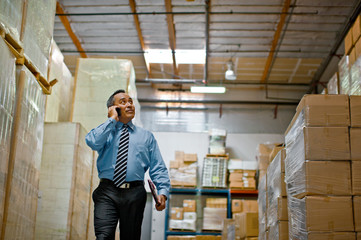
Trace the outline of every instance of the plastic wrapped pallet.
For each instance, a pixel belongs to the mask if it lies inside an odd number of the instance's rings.
[[[197,163],[193,163],[191,164],[181,164],[181,166],[177,168],[170,168],[169,175],[170,175],[171,185],[174,187],[180,186],[187,187],[196,187],[197,185],[197,172],[198,166],[197,168]]]
[[[27,3],[26,19],[25,21],[23,41],[24,47],[24,54],[37,69],[41,75],[45,78],[47,78],[48,60],[49,58],[51,42],[53,34],[54,21],[56,4],[56,0],[28,0]]]
[[[203,162],[202,179],[201,183],[203,188],[204,187],[213,187],[226,188],[227,186],[227,181],[226,183],[227,175],[227,164],[228,158],[220,157],[206,157]]]
[[[267,195],[267,175],[266,175],[261,178],[261,179],[258,186],[258,203],[259,209],[258,207],[259,217],[259,236],[264,235],[264,234],[267,230],[267,202],[268,204]]]
[[[86,239],[91,194],[93,166],[93,152],[86,145],[85,140],[86,130],[78,123],[46,123],[44,133],[44,148],[42,160],[41,176],[39,186],[41,192],[41,196],[36,225],[36,239],[50,238],[53,239],[67,238],[72,239]]]
[[[49,80],[57,79],[58,81],[56,85],[52,87],[52,94],[47,96],[46,112],[45,119],[46,122],[59,122],[70,121],[71,103],[73,96],[73,90],[74,84],[71,72],[70,72],[64,62],[64,58],[60,50],[53,40],[51,48],[51,54],[49,62]]]
[[[350,71],[351,79],[350,91],[350,95],[361,95],[361,58],[358,58],[354,64],[352,66]]]
[[[347,95],[320,95],[313,94],[309,95],[305,95],[301,100],[299,104],[296,109],[296,113],[286,131],[285,142],[287,147],[289,147],[299,133],[305,127],[346,127],[350,125],[350,121],[349,98]]]
[[[276,221],[269,227],[268,238],[268,239],[275,240],[289,240],[288,221]]]
[[[77,73],[75,77],[75,97],[72,119],[73,122],[80,122],[88,132],[89,131],[107,119],[107,111],[106,102],[111,94],[118,89],[124,89],[133,98],[133,102],[135,106],[136,112],[135,118],[133,122],[138,125],[141,125],[140,118],[140,106],[137,99],[135,84],[135,78],[133,65],[130,60],[120,59],[95,59],[87,58],[85,59],[78,59],[77,68]]]
[[[279,206],[278,198],[287,197],[286,189],[286,185],[284,181],[285,171],[284,161],[286,156],[286,150],[281,150],[270,164],[267,170],[267,202],[268,200],[267,207],[267,226],[269,226],[277,221],[282,219],[278,219],[278,208],[283,206]],[[286,218],[281,220],[287,220]]]
[[[209,140],[208,153],[211,154],[217,154],[219,155],[226,154],[225,150],[226,144],[226,130],[220,129],[211,129],[209,132]]]
[[[289,216],[289,231],[290,239],[308,239],[308,234],[311,232],[350,232],[354,230],[352,203],[352,197],[339,197],[317,196],[307,196],[303,199],[299,199],[288,196]]]
[[[4,210],[4,201],[5,193],[6,181],[8,170],[8,165],[10,150],[10,141],[12,133],[12,128],[14,115],[15,105],[16,84],[15,77],[15,59],[13,55],[12,55],[4,41],[0,38],[0,66],[2,66],[0,69],[0,157],[1,161],[0,168],[0,207]],[[3,219],[3,210],[0,213],[0,219]],[[2,221],[0,221],[0,232],[2,228]]]
[[[23,8],[25,0],[0,0],[0,25],[2,25],[5,29],[7,31],[20,43],[21,22],[22,23]]]
[[[221,231],[223,228],[223,220],[227,218],[227,208],[212,208],[207,207],[203,208],[203,225],[202,229],[205,230],[212,230]]]
[[[327,93],[330,94],[340,94],[339,90],[339,86],[338,73],[336,72],[330,79],[327,85],[327,91],[328,89]]]
[[[21,111],[18,134],[15,143],[17,151],[15,152],[14,161],[14,168],[11,186],[10,196],[10,200],[8,208],[8,214],[5,233],[5,239],[29,239],[29,236],[34,236],[36,213],[38,198],[38,188],[42,149],[44,120],[45,96],[33,75],[26,67],[19,67],[17,70],[17,83],[24,79],[24,90],[21,104],[17,102],[17,106],[21,107]]]
[[[345,55],[340,61],[338,65],[339,79],[340,93],[349,95],[351,90],[351,78],[349,62],[349,56]]]
[[[223,225],[222,236],[222,240],[234,240],[235,238],[235,220],[233,219],[224,219]]]
[[[275,146],[279,144],[275,143],[262,143],[257,146],[257,154],[256,158],[258,163],[259,175],[259,179],[261,179],[265,174],[267,170],[267,168],[269,164],[269,156]]]

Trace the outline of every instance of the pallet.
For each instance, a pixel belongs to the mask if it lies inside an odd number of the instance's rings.
[[[207,154],[206,157],[209,158],[207,157],[212,158],[227,158],[228,160],[229,156],[228,154]]]
[[[45,77],[41,75],[39,71],[31,61],[31,60],[27,58],[24,54],[24,50],[21,43],[11,34],[6,30],[2,24],[0,24],[0,35],[1,37],[7,45],[9,49],[15,57],[16,59],[16,64],[19,65],[25,65],[32,73],[36,79],[38,83],[42,89],[44,94],[49,95],[51,94],[52,86],[54,86],[57,82],[57,80],[55,79],[49,82],[47,81]]]
[[[21,43],[10,33],[6,30],[2,24],[0,24],[0,35],[3,39],[9,48],[11,52],[12,52],[16,59],[16,64],[23,65],[24,63],[24,50]]]

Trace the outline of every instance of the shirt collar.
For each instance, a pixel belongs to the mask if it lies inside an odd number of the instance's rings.
[[[128,125],[128,129],[131,129],[133,132],[135,128],[135,125],[131,122],[133,121],[130,121],[126,124]],[[121,122],[117,122],[117,128],[119,129],[123,128],[124,124]]]

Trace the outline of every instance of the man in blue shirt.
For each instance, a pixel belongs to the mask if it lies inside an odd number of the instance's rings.
[[[132,120],[135,114],[135,109],[132,98],[122,90],[118,90],[109,97],[107,104],[108,110],[108,118],[104,123],[93,129],[86,135],[86,143],[94,150],[98,152],[97,166],[100,183],[93,193],[94,209],[94,223],[95,233],[97,240],[108,239],[114,239],[116,227],[119,220],[120,235],[120,239],[125,240],[139,240],[141,235],[141,227],[147,195],[144,186],[144,174],[149,168],[149,174],[157,188],[158,192],[158,202],[160,203],[155,206],[158,211],[165,209],[167,199],[169,195],[170,183],[168,172],[162,157],[157,143],[152,133],[142,128],[133,125]]]

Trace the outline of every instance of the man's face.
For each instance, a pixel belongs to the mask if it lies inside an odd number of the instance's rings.
[[[120,120],[125,120],[126,122],[129,121],[134,118],[135,113],[135,109],[132,98],[127,94],[125,93],[119,93],[114,96],[114,104],[115,106],[120,108],[121,110],[121,115]]]

